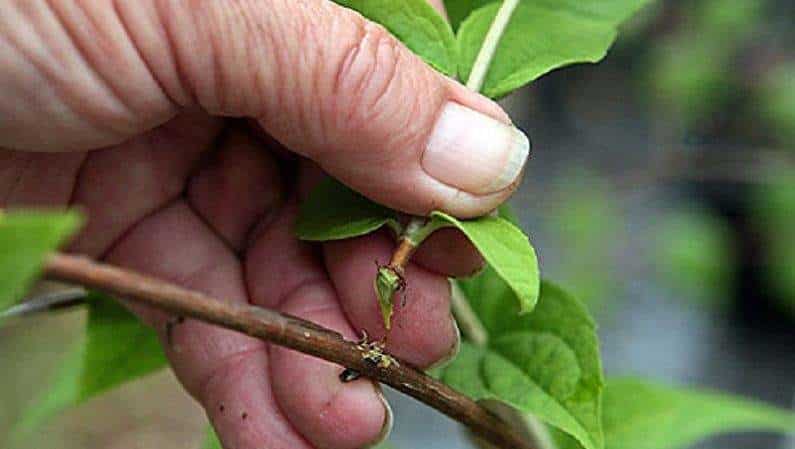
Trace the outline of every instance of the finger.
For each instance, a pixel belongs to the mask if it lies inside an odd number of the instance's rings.
[[[86,155],[85,153],[53,154],[37,154],[0,148],[0,208],[18,207],[25,208],[60,207],[67,205],[74,189],[75,180]]]
[[[418,366],[426,367],[447,359],[457,352],[459,339],[458,331],[450,313],[450,292],[446,276],[429,271],[411,262],[406,270],[407,289],[398,294],[393,325],[387,343],[389,351]],[[346,315],[355,329],[366,331],[373,338],[380,339],[384,337],[385,330],[373,287],[377,266],[388,262],[394,249],[394,241],[384,231],[349,240],[330,242],[322,245],[326,269],[336,289]],[[306,163],[302,165],[302,176],[299,182],[299,195],[305,196],[317,182],[325,176],[314,164]],[[430,255],[427,262],[432,262],[436,270],[467,269],[467,267],[435,260]],[[452,239],[454,245],[460,237],[454,233],[439,235],[443,239]],[[453,253],[472,258],[467,249],[461,248]],[[443,245],[437,241],[434,245]]]
[[[237,253],[242,250],[254,225],[260,221],[267,220],[268,216],[278,210],[278,205],[282,202],[283,190],[278,165],[268,150],[243,128],[238,126],[234,126],[227,130],[216,152],[205,161],[205,165],[190,179],[187,191],[187,200],[195,212]]]
[[[136,311],[143,314],[161,335],[166,353],[177,376],[186,388],[204,406],[226,448],[253,449],[262,447],[310,449],[309,445],[292,426],[281,412],[272,395],[272,387],[269,381],[267,347],[264,343],[241,334],[192,320],[168,327],[169,317],[160,312],[136,307]],[[247,298],[240,265],[235,256],[191,210],[183,201],[179,201],[145,219],[124,236],[108,256],[110,262],[159,277],[228,301],[245,303]]]
[[[410,262],[405,271],[406,289],[396,295],[396,306],[386,348],[392,353],[418,366],[427,367],[452,356],[457,352],[459,335],[450,311],[450,288],[446,277],[432,273]],[[377,264],[387,264],[394,247],[392,240],[382,232],[363,237],[324,244],[324,251],[326,266],[347,316],[356,329],[365,329],[372,338],[384,338],[385,330],[373,285]]]
[[[183,194],[186,182],[202,156],[212,149],[216,138],[223,125],[221,120],[196,111],[184,113],[165,124],[143,135],[116,146],[89,153],[79,171],[72,196],[71,202],[86,211],[87,223],[71,247],[75,251],[95,257],[103,255],[113,243],[143,218],[170,204]]]
[[[319,448],[355,448],[369,445],[382,438],[389,427],[391,416],[378,390],[368,381],[342,383],[339,378],[343,368],[272,345],[271,354],[273,358],[271,368],[275,395],[283,411],[306,438]],[[288,313],[308,319],[337,330],[349,338],[356,338],[356,334],[346,320],[326,274],[312,247],[297,240],[293,233],[293,224],[298,210],[294,200],[287,204],[277,217],[257,232],[246,254],[246,280],[252,303],[267,307],[279,308]]]
[[[378,202],[419,215],[438,208],[463,217],[484,214],[506,199],[516,187],[530,148],[528,138],[511,124],[503,111],[494,103],[434,71],[386,31],[351,11],[326,0],[250,2],[229,4],[212,1],[153,0],[124,2],[51,2],[52,10],[36,3],[23,9],[18,1],[2,5],[0,29],[18,47],[13,72],[0,74],[25,101],[15,107],[25,112],[15,126],[1,134],[17,146],[53,149],[119,141],[173,117],[174,108],[197,104],[214,114],[257,117],[267,131],[288,147],[318,162],[326,171]],[[44,127],[31,134],[34,118],[48,117]],[[38,97],[36,87],[51,77],[54,81]],[[70,70],[63,70],[54,54],[66,61]],[[52,108],[70,110],[61,118]]]
[[[483,268],[485,262],[479,252],[465,235],[457,229],[447,228],[436,231],[422,243],[412,258],[413,261],[425,268],[436,273],[452,277],[467,277],[473,275]]]
[[[275,394],[286,414],[296,426],[315,446],[325,448],[358,448],[383,440],[391,429],[392,417],[385,399],[376,385],[367,380],[344,383],[340,380],[341,368],[337,365],[322,361],[282,347],[271,346],[272,363],[271,368]],[[356,339],[356,334],[345,318],[333,289],[328,282],[306,285],[296,290],[284,300],[281,308],[284,312],[341,332],[347,339]]]

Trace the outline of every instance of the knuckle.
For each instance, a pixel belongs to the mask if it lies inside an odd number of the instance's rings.
[[[399,81],[398,70],[405,51],[388,31],[382,26],[363,20],[356,20],[354,37],[341,47],[342,56],[333,68],[334,74],[333,92],[330,98],[334,99],[334,115],[345,129],[366,125],[377,114],[388,106],[387,99]]]

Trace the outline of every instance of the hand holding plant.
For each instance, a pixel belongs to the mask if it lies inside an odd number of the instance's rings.
[[[190,306],[191,293],[104,266],[56,256],[46,263],[46,273],[119,293],[147,290],[129,306],[157,331],[176,375],[203,406],[226,447],[353,448],[374,443],[389,429],[392,417],[376,385],[336,366],[287,349],[281,345],[367,370],[370,375],[394,374],[399,359],[411,381],[400,384],[408,392],[437,384],[438,409],[462,417],[448,399],[460,394],[410,368],[425,368],[460,351],[453,362],[432,372],[445,383],[468,396],[467,408],[484,422],[466,422],[475,430],[511,428],[490,441],[511,441],[518,432],[533,437],[521,446],[597,449],[665,448],[671,441],[646,438],[621,427],[631,421],[640,434],[653,414],[686,415],[694,405],[709,412],[692,420],[726,411],[728,425],[705,423],[675,442],[686,443],[710,432],[747,427],[786,430],[793,417],[766,407],[628,381],[604,383],[594,322],[580,303],[551,282],[541,280],[534,250],[505,207],[492,213],[516,188],[529,152],[529,142],[494,101],[558,66],[601,59],[616,36],[616,27],[643,4],[643,0],[589,1],[445,1],[452,24],[424,0],[376,0],[233,2],[152,1],[81,5],[64,0],[45,10],[6,4],[0,15],[0,33],[20,48],[0,76],[18,95],[0,105],[1,114],[15,117],[14,126],[0,126],[0,144],[11,149],[2,161],[4,207],[81,205],[89,220],[69,249],[243,306],[249,304],[285,312],[338,331],[348,340],[323,353],[309,343],[326,332],[284,316],[240,307],[218,307],[203,315]],[[69,356],[51,395],[24,415],[17,436],[33,430],[49,414],[163,365],[151,334],[122,310],[94,294],[89,305],[88,341]],[[75,216],[9,214],[0,220],[0,308],[18,299],[50,251],[78,225]],[[159,305],[150,298],[188,298],[186,309],[196,317],[239,330],[249,330],[217,317],[238,313],[281,330],[250,334],[278,343],[273,345],[197,321],[181,319],[139,304]],[[507,422],[485,413],[472,399],[491,409],[509,410]],[[638,408],[632,397],[655,398],[654,407]],[[465,338],[459,343],[450,301]],[[369,343],[387,336],[385,352]],[[372,340],[352,346],[365,330]],[[53,155],[25,150],[71,150]],[[132,367],[118,366],[117,356]],[[42,91],[40,77],[50,81]]]

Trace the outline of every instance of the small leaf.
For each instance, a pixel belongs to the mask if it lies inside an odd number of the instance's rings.
[[[301,205],[298,219],[296,225],[296,234],[301,240],[319,241],[337,240],[365,235],[374,231],[385,225],[389,226],[397,231],[399,227],[397,213],[373,202],[337,181],[330,178],[320,183],[311,193],[308,199]]]
[[[394,308],[394,303],[393,301],[395,293],[399,290],[403,279],[395,270],[389,267],[379,267],[377,275],[374,282],[379,305],[382,315],[384,325],[387,330],[391,329],[391,319]]]
[[[410,49],[427,63],[439,71],[447,75],[454,76],[457,68],[457,56],[455,36],[448,22],[425,0],[334,0],[339,4],[355,10],[370,20],[384,26]]]
[[[537,1],[523,0],[515,10],[498,46],[488,70],[482,92],[491,98],[499,98],[532,81],[551,70],[575,63],[599,61],[603,58],[616,37],[618,25],[649,0],[611,0],[607,1],[587,0],[543,0]],[[479,8],[470,14],[461,24],[457,34],[460,54],[459,75],[460,79],[467,79],[487,33],[500,5],[498,1]]]
[[[468,342],[463,343],[459,356],[443,370],[440,377],[446,383],[477,400],[499,400],[523,413],[532,414],[540,420],[571,435],[587,449],[601,449],[603,445],[600,413],[603,378],[595,325],[584,306],[559,288],[545,280],[541,287],[541,296],[534,311],[524,316],[517,316],[518,308],[514,293],[490,267],[475,279],[458,281],[470,304],[490,335],[485,347],[478,347]]]
[[[224,449],[217,435],[212,427],[208,426],[205,439],[202,446],[202,449]]]
[[[4,215],[0,210],[0,312],[22,298],[39,272],[45,257],[48,253],[57,249],[59,245],[79,227],[81,221],[77,213],[16,212]]]
[[[449,215],[437,211],[432,213],[432,219],[453,225],[464,233],[479,251],[486,261],[514,292],[518,301],[520,313],[528,312],[532,310],[538,299],[540,285],[540,277],[538,263],[535,252],[528,239],[521,230],[507,220],[501,217],[486,216],[470,220],[459,220]]]
[[[708,436],[727,432],[756,431],[795,432],[795,414],[757,402],[720,393],[670,387],[636,379],[613,379],[608,382],[604,394],[603,418],[606,449],[677,449],[686,447]]]
[[[131,380],[144,376],[165,366],[166,360],[154,330],[144,326],[137,318],[111,298],[99,293],[91,293],[88,298],[89,315],[85,340],[79,342],[65,357],[60,370],[52,384],[44,388],[42,398],[25,411],[15,430],[15,439],[25,438],[47,420],[67,407],[77,405],[99,394]]]

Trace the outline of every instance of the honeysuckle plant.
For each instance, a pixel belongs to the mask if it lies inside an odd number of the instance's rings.
[[[403,275],[404,266],[425,239],[441,228],[455,228],[465,234],[482,255],[488,266],[473,278],[451,280],[454,313],[464,336],[459,355],[447,365],[432,372],[438,379],[497,413],[539,449],[671,449],[681,447],[713,433],[737,430],[792,431],[795,419],[791,413],[762,404],[718,394],[669,387],[642,380],[604,379],[595,323],[582,303],[553,282],[541,279],[536,253],[507,206],[485,217],[463,220],[438,210],[425,217],[409,217],[367,199],[333,179],[320,184],[301,207],[296,237],[313,242],[353,238],[388,227],[396,238],[396,250],[390,262],[373,270],[374,296],[382,310],[385,327],[389,328],[397,291],[408,281]],[[569,64],[601,60],[616,37],[618,26],[645,4],[646,0],[446,0],[449,22],[423,0],[339,0],[342,4],[383,25],[432,67],[497,100],[552,70]],[[20,444],[54,413],[89,399],[123,383],[163,368],[167,364],[153,331],[140,324],[128,311],[99,293],[90,293],[87,299],[88,317],[85,336],[66,356],[52,384],[45,387],[42,399],[23,412],[10,438]],[[21,299],[44,265],[48,255],[79,228],[81,218],[75,213],[12,213],[0,216],[0,311]],[[211,434],[205,447],[220,447]]]

